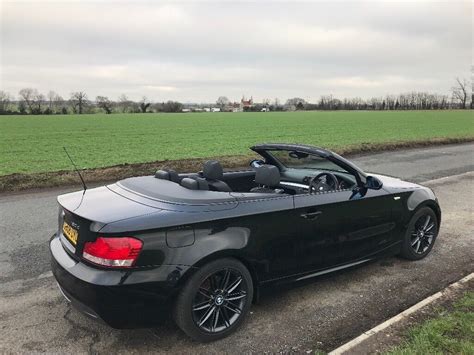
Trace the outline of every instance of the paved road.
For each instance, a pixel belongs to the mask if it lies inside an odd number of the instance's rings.
[[[304,351],[314,349],[329,350],[377,324],[474,270],[474,263],[472,231],[474,227],[474,173],[467,173],[474,170],[474,144],[410,150],[356,157],[354,161],[365,170],[398,176],[417,182],[438,179],[428,183],[436,192],[443,209],[443,224],[439,238],[431,255],[420,262],[409,262],[391,258],[292,288],[277,291],[264,296],[262,302],[254,307],[246,325],[235,335],[213,344],[202,345],[191,342],[172,323],[148,330],[116,330],[92,321],[70,308],[61,297],[50,274],[47,241],[56,228],[56,207],[55,196],[71,189],[44,190],[39,192],[0,195],[0,292],[0,352],[56,351],[65,352],[166,351],[181,353],[249,352]]]

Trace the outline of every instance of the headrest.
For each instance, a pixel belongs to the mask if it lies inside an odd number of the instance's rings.
[[[188,189],[195,190],[209,190],[209,186],[206,180],[202,178],[183,178],[181,181],[181,186],[182,186]]]
[[[155,178],[167,180],[172,181],[178,183],[179,181],[179,177],[177,172],[173,170],[169,169],[165,170],[165,169],[161,170],[158,170],[155,174]]]
[[[204,163],[203,170],[203,177],[207,179],[217,180],[221,180],[223,177],[223,169],[221,165],[218,161],[214,160],[209,160]]]
[[[279,170],[276,166],[270,165],[262,165],[256,169],[255,183],[266,186],[271,187],[275,187],[279,185],[280,181],[280,174]]]

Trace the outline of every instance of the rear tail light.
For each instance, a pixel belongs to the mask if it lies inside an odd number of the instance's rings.
[[[83,258],[93,263],[103,266],[117,268],[126,268],[134,265],[143,245],[142,241],[132,237],[99,237],[93,242],[86,242],[83,251]]]

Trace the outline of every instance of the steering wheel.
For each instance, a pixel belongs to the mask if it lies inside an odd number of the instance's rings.
[[[338,181],[335,175],[329,172],[322,172],[311,179],[309,183],[309,193],[311,194],[315,192],[322,192],[326,191],[337,190],[338,186]],[[322,181],[321,177],[326,177],[326,178],[325,182]]]

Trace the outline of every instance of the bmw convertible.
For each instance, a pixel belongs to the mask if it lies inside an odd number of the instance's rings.
[[[312,146],[293,144],[260,144],[250,148],[261,157],[252,161],[247,169],[226,172],[217,160],[210,160],[203,164],[202,171],[179,174],[172,170],[158,170],[155,175],[129,178],[109,185],[59,196],[58,232],[50,239],[53,273],[63,296],[79,310],[116,328],[151,327],[170,315],[185,333],[197,341],[212,341],[229,335],[239,327],[264,288],[309,279],[390,255],[397,255],[410,260],[422,259],[431,251],[440,227],[441,211],[434,193],[428,188],[392,177],[366,173],[349,161],[333,152]]]

